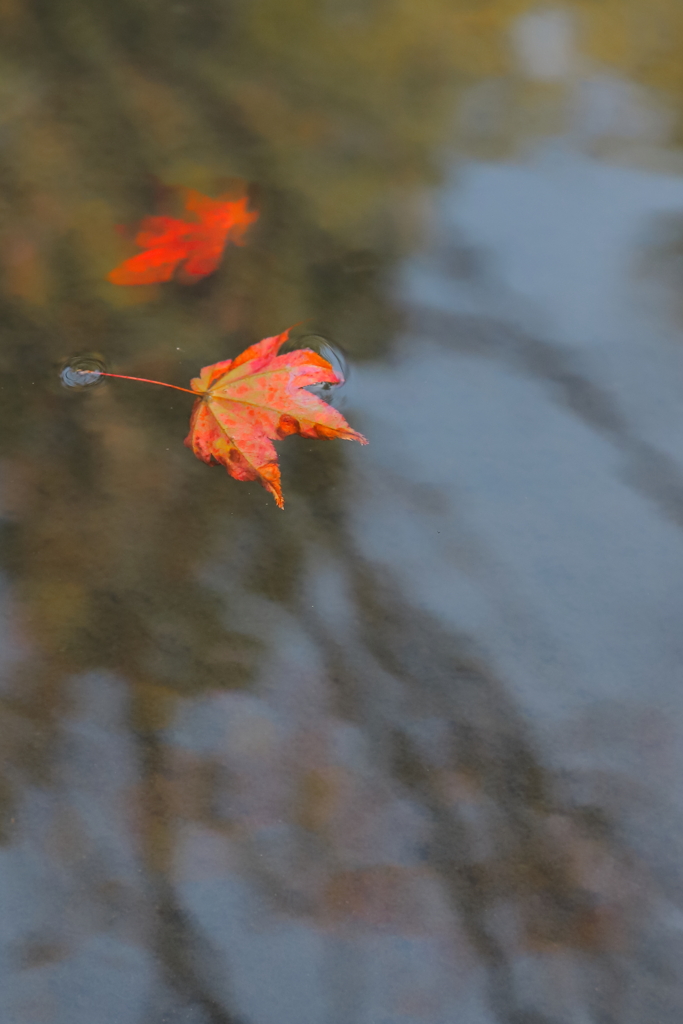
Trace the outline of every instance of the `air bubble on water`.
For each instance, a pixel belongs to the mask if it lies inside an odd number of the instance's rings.
[[[95,356],[82,355],[69,359],[60,372],[60,378],[63,386],[69,388],[79,388],[90,387],[100,383],[105,379],[102,375],[105,371],[105,365],[103,361]]]
[[[346,358],[341,350],[321,335],[311,334],[298,337],[296,341],[296,348],[308,348],[316,352],[330,363],[341,383],[335,384],[327,382],[310,386],[307,389],[326,401],[331,402],[338,392],[343,388],[348,376],[348,366]]]

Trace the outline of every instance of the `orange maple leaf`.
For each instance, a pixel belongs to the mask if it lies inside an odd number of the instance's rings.
[[[199,376],[191,381],[191,390],[163,382],[90,369],[75,369],[76,373],[87,375],[89,384],[101,376],[141,381],[172,388],[198,396],[191,414],[190,430],[185,442],[202,461],[224,465],[230,475],[239,480],[257,480],[271,492],[280,508],[284,507],[276,449],[272,442],[294,433],[310,438],[340,438],[369,443],[361,434],[353,430],[338,411],[305,388],[322,383],[339,384],[344,383],[328,361],[311,349],[298,349],[278,356],[279,349],[289,338],[289,329],[279,335],[266,338],[248,348],[234,359],[225,360],[203,368]]]
[[[196,220],[185,220],[164,216],[144,217],[134,243],[146,251],[123,261],[106,276],[109,281],[118,285],[143,285],[168,281],[181,269],[181,282],[190,284],[214,272],[219,264],[226,244],[243,245],[246,229],[258,218],[258,213],[247,209],[247,197],[232,201],[226,194],[214,200],[192,189],[185,189],[185,209],[196,216]]]
[[[192,412],[189,434],[184,443],[204,462],[223,464],[230,475],[239,480],[258,480],[271,492],[280,508],[284,506],[277,455],[272,441],[294,433],[310,438],[343,438],[367,444],[367,440],[349,426],[341,413],[305,389],[311,385],[325,383],[339,384],[343,382],[328,361],[310,349],[301,349],[278,355],[278,350],[288,339],[288,330],[278,336],[266,338],[248,348],[233,360],[227,360],[202,368],[200,376],[191,381],[192,390],[199,395]]]

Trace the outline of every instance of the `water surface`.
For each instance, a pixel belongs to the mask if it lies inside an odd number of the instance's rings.
[[[683,723],[681,618],[683,613],[683,163],[679,140],[681,20],[677,7],[605,4],[538,10],[524,4],[185,2],[2,2],[0,192],[2,628],[0,695],[0,1021],[30,1024],[678,1024],[683,1014]],[[300,320],[297,336],[341,354],[349,378],[333,399],[370,446],[289,438],[279,445],[286,505],[282,513],[265,491],[198,462],[184,446],[191,396],[115,379],[61,383],[66,366],[147,377],[185,387],[198,370]],[[261,214],[245,248],[229,248],[218,273],[194,286],[114,287],[105,274],[131,251],[115,228],[153,213],[163,183],[219,194],[241,180]]]

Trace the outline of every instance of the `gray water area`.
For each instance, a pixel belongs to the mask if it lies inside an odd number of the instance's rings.
[[[678,1024],[683,1018],[683,179],[670,101],[624,75],[580,63],[563,10],[521,18],[506,37],[520,66],[506,77],[485,72],[433,94],[421,55],[406,83],[381,61],[411,35],[388,18],[380,39],[355,8],[282,14],[276,39],[267,5],[183,8],[124,4],[120,15],[83,2],[0,10],[8,25],[0,94],[14,97],[4,113],[1,372],[3,443],[0,459],[0,1024]],[[286,510],[255,483],[238,483],[183,448],[190,397],[118,380],[65,389],[58,375],[74,360],[185,386],[198,369],[309,316],[300,333],[344,351],[350,376],[333,400],[370,445],[288,438],[279,445]],[[228,250],[218,274],[191,288],[117,289],[103,278],[124,252],[112,226],[153,212],[158,179],[220,193],[224,177],[247,181],[261,218],[245,248]],[[564,92],[552,130],[538,131],[518,90],[540,80]],[[494,138],[516,103],[516,137],[484,156],[471,141]],[[354,77],[341,72],[356,50],[360,57]],[[425,101],[407,113],[402,90]]]

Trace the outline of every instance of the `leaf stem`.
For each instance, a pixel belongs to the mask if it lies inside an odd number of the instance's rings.
[[[188,393],[198,398],[197,392],[164,382],[133,376],[123,375],[96,370],[90,370],[78,369],[76,372],[90,375],[95,374],[101,376],[140,381],[170,388]]]

